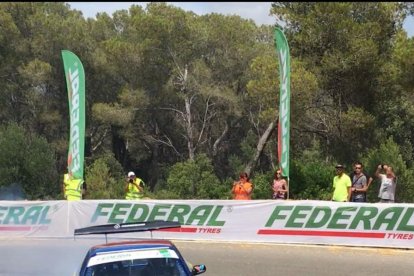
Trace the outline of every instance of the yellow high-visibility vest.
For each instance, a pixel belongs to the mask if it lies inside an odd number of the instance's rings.
[[[143,194],[136,186],[131,183],[129,183],[128,186],[128,191],[125,198],[130,200],[131,199],[141,199],[143,198]],[[143,186],[144,184],[144,182],[139,178],[137,176],[134,180],[134,183],[139,186],[142,181]]]
[[[66,199],[70,201],[79,200],[83,199],[82,198],[82,196],[81,185],[83,184],[83,180],[81,179],[70,179],[69,174],[65,174],[64,177],[65,191],[64,191]]]

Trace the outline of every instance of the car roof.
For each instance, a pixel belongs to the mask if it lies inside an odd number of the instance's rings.
[[[185,271],[186,275],[192,275],[188,265],[176,246],[170,240],[154,239],[150,239],[143,239],[114,242],[96,245],[89,249],[84,259],[79,273],[82,275],[87,271],[88,265],[91,259],[97,260],[110,259],[114,256],[139,255],[142,253],[152,255],[152,253],[157,253],[153,256],[169,259],[170,258],[177,259],[177,262],[180,263]],[[179,222],[163,221],[148,221],[146,222],[135,222],[116,224],[97,225],[76,229],[74,231],[74,236],[81,235],[105,234],[105,239],[108,233],[109,234],[152,231],[161,229],[176,228],[182,227]]]
[[[162,248],[169,247],[167,248],[175,247],[173,243],[171,241],[165,240],[158,240],[144,239],[146,240],[129,241],[115,242],[106,244],[102,244],[93,246],[90,250],[90,253],[101,253],[114,251],[118,251],[136,249],[143,249]]]

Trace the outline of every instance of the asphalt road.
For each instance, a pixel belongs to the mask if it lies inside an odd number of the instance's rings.
[[[286,245],[270,244],[240,244],[217,242],[197,242],[175,241],[176,245],[188,261],[194,264],[204,263],[207,267],[207,271],[204,275],[228,276],[281,275],[316,275],[320,276],[329,275],[339,276],[344,275],[348,276],[367,275],[387,275],[410,276],[414,275],[414,250],[376,249],[349,247],[325,246]],[[31,240],[0,240],[0,275],[54,275],[58,276],[71,275],[76,271],[90,246],[106,242],[102,240],[78,239],[76,241],[60,239],[50,240]]]

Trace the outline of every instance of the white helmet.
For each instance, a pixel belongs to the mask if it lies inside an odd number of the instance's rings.
[[[135,173],[132,171],[131,170],[128,174],[128,177],[135,176]]]

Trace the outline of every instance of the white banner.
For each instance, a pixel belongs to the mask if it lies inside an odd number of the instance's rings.
[[[17,236],[32,237],[73,237],[74,229],[96,225],[158,220],[178,221],[183,225],[181,228],[152,231],[152,237],[157,238],[195,240],[208,240],[289,243],[324,244],[414,248],[414,204],[342,203],[320,201],[285,201],[263,200],[242,201],[228,200],[143,200],[139,201],[127,200],[83,200],[81,201],[50,201],[28,202],[4,201],[0,202],[0,238],[12,238]],[[116,234],[116,237],[135,238],[150,237],[151,233],[144,232],[140,233]]]
[[[68,219],[67,202],[63,201],[0,201],[0,238],[12,239],[16,237],[63,237],[68,236],[68,228],[69,230]]]

